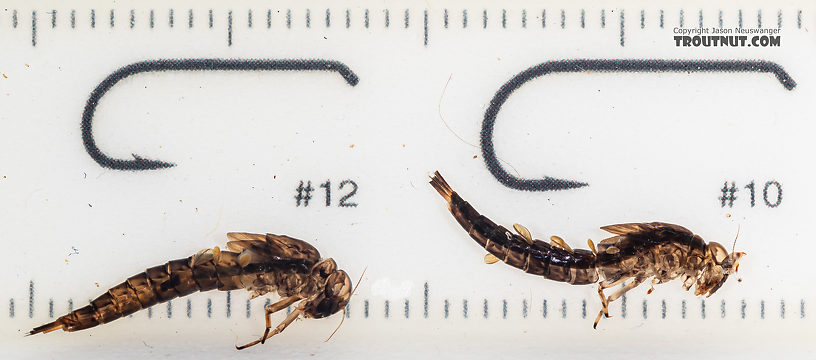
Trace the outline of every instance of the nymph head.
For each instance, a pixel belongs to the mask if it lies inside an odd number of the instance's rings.
[[[306,317],[313,318],[321,318],[329,316],[344,309],[350,298],[352,293],[352,285],[347,273],[342,270],[338,270],[335,262],[331,259],[326,259],[315,265],[312,275],[313,280],[321,291],[309,298],[304,303],[304,313]]]
[[[743,252],[733,252],[729,253],[720,243],[712,242],[706,246],[706,250],[702,272],[698,278],[695,291],[695,295],[707,294],[708,298],[720,288],[731,274],[735,274],[738,271],[740,258],[746,254]]]

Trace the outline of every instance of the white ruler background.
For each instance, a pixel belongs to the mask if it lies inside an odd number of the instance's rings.
[[[424,355],[457,358],[533,357],[628,358],[632,356],[750,358],[780,353],[802,358],[814,352],[812,231],[814,124],[812,118],[816,9],[810,2],[501,2],[250,2],[227,5],[219,2],[11,2],[0,7],[0,236],[6,249],[0,287],[2,351],[14,358],[146,357],[411,358]],[[348,319],[330,342],[322,343],[341,319],[300,320],[266,343],[237,354],[232,347],[262,334],[264,297],[248,303],[245,291],[198,293],[87,331],[22,337],[28,330],[82,306],[112,286],[147,268],[224,242],[226,231],[277,232],[309,241],[356,279],[368,269],[348,308]],[[708,240],[730,245],[740,227],[737,248],[747,252],[738,276],[707,300],[682,291],[678,282],[660,285],[647,297],[645,284],[612,305],[612,316],[593,330],[592,321],[600,306],[594,286],[571,286],[528,275],[504,265],[483,265],[483,250],[460,229],[426,180],[436,169],[481,212],[500,224],[522,223],[539,239],[557,233],[575,247],[606,236],[598,227],[619,222],[664,221],[685,225]],[[504,187],[487,170],[479,144],[485,111],[499,88],[522,70],[548,61],[575,59],[765,60],[780,65],[797,84],[789,91],[769,72],[587,72],[550,74],[526,83],[510,96],[496,119],[494,148],[506,171],[521,178],[557,177],[584,182],[589,186],[563,191],[527,192]],[[143,172],[103,168],[85,152],[80,125],[90,93],[112,72],[145,59],[235,59],[322,59],[344,63],[360,80],[354,87],[333,71],[186,71],[146,72],[123,79],[103,95],[93,116],[93,137],[99,149],[112,158],[132,160],[131,154],[174,163],[174,167]],[[674,28],[780,28],[780,47],[675,47]],[[295,200],[300,182],[313,188],[308,206]],[[326,181],[332,196],[326,207]]]

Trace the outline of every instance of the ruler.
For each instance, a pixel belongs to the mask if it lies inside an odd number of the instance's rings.
[[[286,234],[308,241],[356,279],[367,269],[337,335],[324,343],[343,315],[297,321],[282,334],[241,353],[241,357],[331,358],[443,356],[449,358],[541,357],[629,358],[633,356],[745,358],[784,352],[799,357],[814,352],[812,304],[816,301],[809,264],[812,190],[810,101],[813,97],[816,10],[809,2],[690,2],[686,3],[462,2],[208,2],[75,2],[43,2],[7,2],[0,11],[0,199],[0,235],[8,250],[2,275],[0,342],[14,358],[69,357],[233,357],[236,346],[263,334],[263,306],[278,299],[273,295],[250,301],[245,291],[196,293],[85,331],[22,337],[27,331],[81,306],[121,281],[148,268],[226,242],[226,231]],[[599,226],[625,222],[662,221],[684,225],[707,240],[720,242],[746,252],[739,275],[709,298],[693,297],[677,281],[659,285],[647,297],[645,284],[611,305],[612,317],[591,328],[600,305],[594,286],[572,286],[529,275],[503,264],[484,265],[484,250],[466,236],[427,181],[436,169],[481,213],[506,226],[521,222],[539,239],[558,234],[574,247],[607,237]],[[272,315],[275,324],[287,314]]]

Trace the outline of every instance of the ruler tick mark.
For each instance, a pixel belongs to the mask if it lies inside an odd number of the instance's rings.
[[[286,23],[287,29],[289,29],[291,28],[292,18],[291,13],[291,9],[287,9],[286,16]]]
[[[562,299],[561,307],[562,319],[566,319],[567,315],[567,304],[565,299]]]
[[[526,28],[527,26],[527,13],[526,9],[522,9],[521,16],[521,20],[522,28]]]
[[[681,303],[681,315],[682,319],[686,319],[686,300],[682,300]]]
[[[213,299],[209,298],[207,300],[207,317],[210,318],[212,317],[212,300]]]
[[[659,12],[659,26],[661,29],[664,28],[664,10],[661,9]]]
[[[32,11],[32,46],[36,46],[36,28],[37,20],[36,11]]]
[[[546,9],[544,9],[543,11],[542,9],[541,22],[542,28],[546,28]]]
[[[661,317],[662,319],[666,319],[667,313],[667,304],[664,298],[661,302]]]
[[[601,28],[605,28],[606,24],[606,14],[605,9],[602,9],[600,13]]]
[[[644,29],[645,27],[645,10],[641,9],[640,14],[640,25],[641,29]]]
[[[723,11],[721,10],[719,10],[718,15],[718,24],[721,29],[723,26]]]
[[[702,29],[704,25],[703,14],[703,12],[701,8],[698,12],[698,16],[699,28],[701,28]]]
[[[742,9],[739,9],[738,12],[738,25],[739,29],[742,29],[743,27],[743,20]]]
[[[188,28],[191,29],[193,28],[194,24],[194,18],[193,9],[188,9]]]
[[[780,317],[781,319],[785,319],[786,311],[785,303],[784,299],[781,299],[780,302]]]
[[[777,13],[777,29],[781,29],[782,25],[782,11],[780,8]]]
[[[624,11],[622,8],[620,11],[620,46],[625,46],[625,16]]]
[[[13,10],[12,15],[12,27],[16,29],[18,25],[18,19],[17,10]]]
[[[764,320],[765,318],[765,302],[766,301],[762,300],[760,302],[760,318]]]
[[[502,28],[506,28],[507,21],[506,20],[507,16],[507,12],[506,9],[502,9]]]
[[[488,317],[488,301],[489,300],[485,299],[483,301],[483,318],[487,319]]]
[[[33,318],[34,308],[34,287],[33,280],[29,282],[29,314],[28,312],[29,318]]]
[[[627,308],[626,304],[627,296],[624,294],[621,298],[621,317],[625,319],[627,314]]]
[[[231,317],[231,291],[227,291],[226,298],[226,317],[229,318]]]
[[[802,21],[802,10],[798,10],[797,13],[797,28],[800,29],[801,29]]]
[[[311,22],[310,9],[306,9],[305,19],[306,23],[306,27],[309,28],[311,27]]]
[[[721,300],[721,318],[725,318],[726,316],[726,302],[725,300]]]
[[[389,28],[390,26],[390,13],[389,9],[385,9],[384,11],[385,17],[385,28]]]
[[[232,46],[232,27],[233,23],[232,18],[232,10],[228,10],[228,19],[227,34],[228,46]]]
[[[54,310],[53,312],[54,304],[52,297],[50,300],[49,298],[49,318],[53,318],[54,316]]]
[[[427,281],[426,281],[424,285],[423,297],[424,299],[423,310],[424,318],[428,319],[429,313],[429,285]]]
[[[14,318],[15,314],[15,308],[14,299],[12,298],[10,299],[9,300],[9,316],[10,318]]]
[[[449,318],[449,300],[445,298],[443,307],[444,311],[444,318],[447,319]]]
[[[406,299],[404,301],[404,316],[407,320],[409,317],[409,301],[410,300]]]
[[[684,27],[684,21],[685,19],[684,14],[684,10],[682,9],[680,9],[679,14],[679,27]]]
[[[742,299],[741,302],[740,309],[740,313],[741,319],[745,319],[746,317],[746,310],[747,306],[746,303],[744,299]]]
[[[90,18],[91,24],[90,24],[92,29],[95,29],[95,9],[91,9],[90,14]]]
[[[523,318],[527,318],[528,316],[528,304],[526,299],[523,299],[522,302],[522,316]]]
[[[467,319],[468,317],[468,302],[465,298],[463,301],[463,318]]]
[[[706,304],[705,300],[701,300],[701,319],[706,319]]]
[[[325,12],[325,24],[326,28],[330,28],[331,24],[331,16],[330,9],[326,9]]]
[[[389,300],[385,300],[384,303],[384,316],[387,320],[389,317],[389,313],[390,309]]]
[[[208,24],[210,29],[214,28],[213,27],[213,10],[211,9],[210,8],[208,14],[209,20],[209,24]]]
[[[56,24],[57,10],[52,10],[51,13],[51,25],[52,29],[56,27]]]
[[[130,27],[132,30],[135,26],[135,10],[133,9],[131,9],[129,14],[130,16]]]
[[[585,10],[583,9],[581,9],[580,21],[580,25],[583,30],[585,27]]]
[[[803,319],[805,318],[805,301],[806,300],[802,299],[800,301],[800,318]]]
[[[74,29],[76,25],[76,10],[74,10],[72,9],[70,16],[70,18],[71,28]]]
[[[192,307],[191,300],[189,299],[187,299],[186,306],[186,314],[187,318],[191,318],[192,316]]]
[[[169,27],[172,28],[174,27],[174,9],[169,9],[168,19],[169,23]]]
[[[406,30],[409,26],[409,22],[410,16],[409,9],[405,9],[404,12],[404,28],[406,28]]]
[[[543,318],[547,319],[548,312],[547,299],[543,299],[542,306],[542,312]]]
[[[647,300],[644,299],[642,302],[642,315],[643,319],[647,319],[648,315],[648,307]]]
[[[584,319],[586,318],[587,308],[587,303],[586,299],[583,299],[582,302],[582,308],[581,313],[582,319]]]
[[[467,11],[465,8],[462,12],[463,24],[463,28],[467,28],[467,22],[468,24],[467,15]]]
[[[345,11],[345,25],[347,29],[350,28],[350,11],[351,10],[347,9]]]
[[[424,46],[428,46],[428,24],[429,20],[428,18],[429,14],[428,13],[428,9],[424,9],[423,16],[423,26],[424,42]],[[427,282],[426,285],[427,287]]]
[[[369,317],[369,301],[367,298],[364,302],[364,317],[367,318]]]
[[[565,11],[566,10],[562,9],[560,11],[560,25],[563,30],[565,27]]]
[[[109,14],[110,28],[114,28],[115,24],[115,10],[113,9],[111,9]]]
[[[246,318],[250,318],[251,314],[251,305],[250,300],[247,300],[246,303]]]
[[[507,318],[508,306],[507,301],[508,300],[504,299],[502,301],[502,318],[505,319]]]
[[[172,301],[168,301],[167,304],[167,315],[168,319],[172,318]]]
[[[365,9],[364,16],[364,25],[366,29],[368,29],[370,24],[369,13],[369,9]]]
[[[248,28],[252,28],[253,24],[253,14],[251,9],[249,9],[247,13],[247,26]]]
[[[272,14],[271,9],[267,9],[267,29],[269,29],[271,28],[271,24]]]
[[[757,28],[762,28],[762,13],[761,9],[757,11]]]
[[[154,28],[155,24],[155,13],[153,9],[151,9],[149,13],[149,26],[152,30]]]

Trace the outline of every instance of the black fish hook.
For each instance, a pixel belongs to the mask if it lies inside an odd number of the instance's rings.
[[[163,161],[146,159],[136,154],[132,154],[134,160],[115,159],[103,153],[97,146],[93,137],[92,127],[93,117],[97,106],[101,98],[115,85],[120,81],[132,75],[146,72],[161,71],[264,71],[274,70],[295,71],[313,70],[338,72],[350,86],[356,86],[359,80],[356,74],[341,62],[328,60],[310,59],[276,60],[248,59],[244,60],[226,59],[163,59],[138,62],[123,67],[108,75],[92,92],[87,102],[83,113],[81,126],[83,143],[89,155],[100,165],[104,167],[119,170],[151,170],[172,167],[176,164]]]
[[[563,190],[582,187],[589,184],[572,180],[554,178],[546,176],[542,179],[527,179],[515,177],[507,172],[498,161],[493,144],[493,132],[496,118],[502,106],[513,92],[529,81],[550,73],[595,71],[604,72],[757,72],[773,73],[781,84],[789,91],[796,86],[795,82],[781,66],[772,62],[757,60],[727,60],[723,61],[703,60],[634,60],[565,60],[546,62],[529,68],[516,75],[503,85],[494,96],[484,116],[481,133],[481,144],[483,157],[490,173],[502,184],[513,189],[528,191],[540,191]]]

